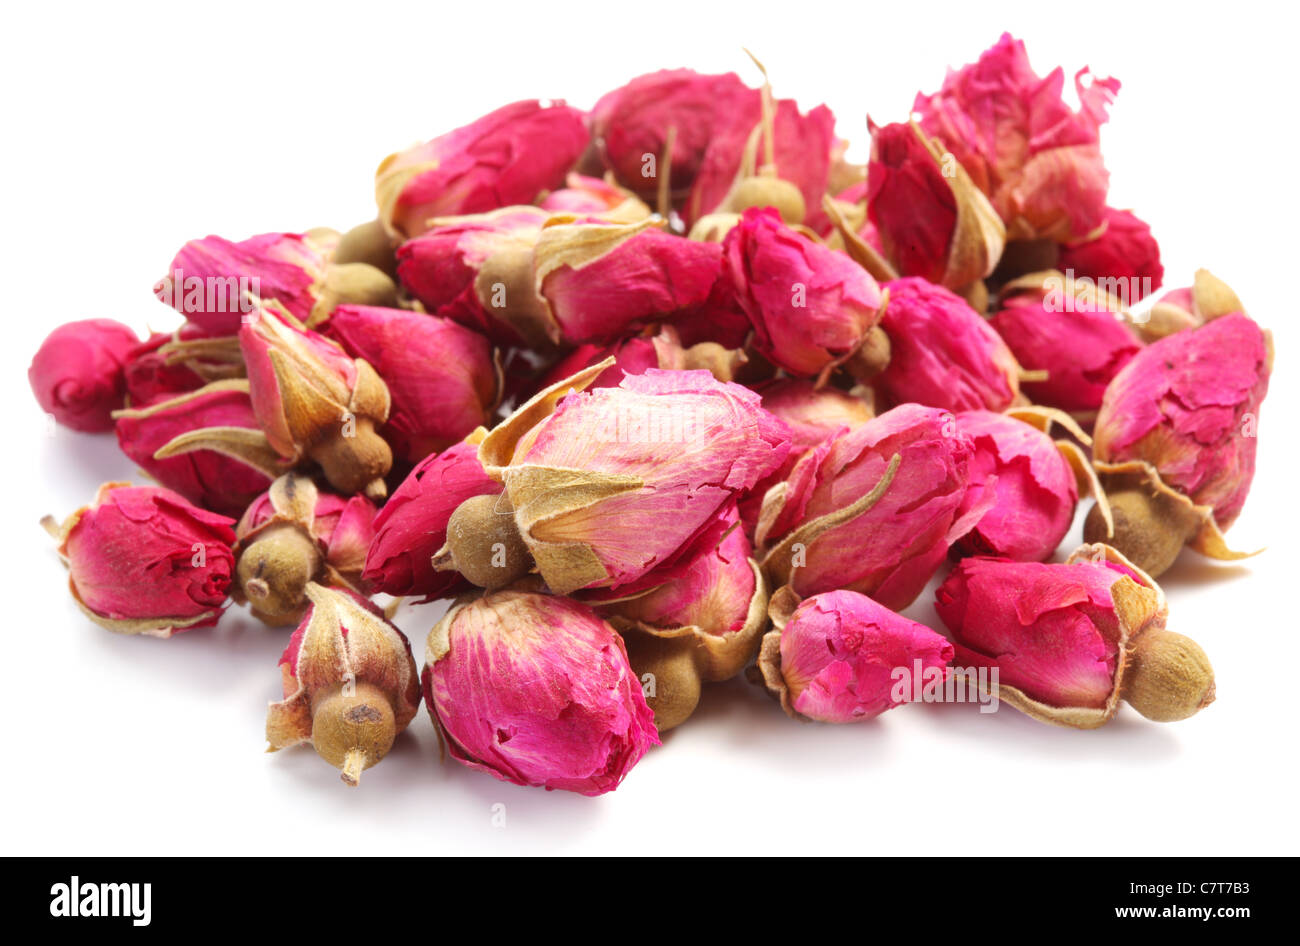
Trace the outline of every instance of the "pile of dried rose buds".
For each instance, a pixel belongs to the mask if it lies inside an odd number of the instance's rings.
[[[983,687],[1036,720],[1084,729],[1104,725],[1124,701],[1153,721],[1183,720],[1214,700],[1213,670],[1198,644],[1166,629],[1166,598],[1155,581],[1186,545],[1214,559],[1238,558],[1223,535],[1242,510],[1253,475],[1258,414],[1271,370],[1271,342],[1229,287],[1206,271],[1156,300],[1164,269],[1148,225],[1109,204],[1098,133],[1120,83],[1077,75],[1078,111],[1062,100],[1063,72],[1035,75],[1021,43],[1008,36],[913,102],[910,119],[872,128],[869,164],[850,164],[826,106],[808,111],[738,77],[672,69],[636,78],[583,111],[560,102],[521,101],[383,161],[375,178],[378,218],[342,234],[328,229],[194,240],[180,249],[153,290],[185,323],[142,342],[121,323],[97,318],[58,327],[37,352],[28,377],[42,408],[76,431],[110,431],[156,486],[105,483],[91,504],[50,528],[69,571],[71,595],[90,619],[115,632],[163,636],[213,625],[232,600],[272,627],[295,627],[280,662],[284,698],[270,705],[265,731],[272,750],[308,742],[353,785],[425,707],[453,759],[511,782],[595,795],[612,790],[665,731],[689,719],[709,685],[747,671],[794,719],[857,723],[958,682]],[[452,603],[429,633],[421,672],[382,595]],[[942,633],[900,615],[935,577]],[[1082,495],[1092,497],[1081,549],[1059,553]]]

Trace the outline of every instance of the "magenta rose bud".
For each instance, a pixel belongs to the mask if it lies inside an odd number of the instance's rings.
[[[1143,346],[1123,320],[1124,301],[1098,290],[1099,284],[1072,280],[1055,272],[1042,276],[1028,276],[1009,285],[1001,294],[1001,308],[990,321],[1024,370],[1046,375],[1044,379],[1023,381],[1020,389],[1034,402],[1085,415],[1097,410],[1110,381]]]
[[[1272,362],[1272,338],[1243,313],[1221,316],[1196,329],[1173,334],[1144,348],[1117,374],[1108,387],[1095,426],[1094,457],[1114,506],[1116,534],[1113,544],[1151,574],[1158,574],[1170,565],[1184,543],[1214,558],[1242,558],[1227,547],[1221,532],[1232,525],[1245,503],[1254,473],[1260,406],[1267,392]],[[1091,518],[1084,534],[1093,539],[1098,525]]]
[[[806,452],[796,463],[788,478],[767,492],[756,532],[756,543],[763,551],[762,565],[773,587],[789,584],[801,598],[841,588],[859,592],[896,611],[908,607],[943,561],[951,544],[969,531],[993,502],[990,490],[970,490],[973,446],[969,437],[958,429],[951,413],[910,403],[891,410]]]
[[[967,554],[994,555],[1022,561],[1041,561],[1051,556],[1071,527],[1078,499],[1080,480],[1099,495],[1086,455],[1071,440],[1054,441],[1047,431],[1053,421],[1061,423],[1086,445],[1089,438],[1064,415],[1054,412],[1030,409],[1000,414],[984,411],[969,411],[956,415],[957,429],[971,438],[974,450],[969,469],[973,488],[984,489],[992,482],[993,504],[968,533],[957,542],[957,549]]]
[[[658,165],[667,155],[666,135],[671,127],[674,135],[671,156],[671,191],[685,195],[692,185],[718,126],[729,123],[734,109],[757,100],[757,92],[747,87],[736,74],[703,75],[688,69],[661,70],[641,76],[602,97],[593,108],[590,117],[591,132],[601,158],[621,184],[649,201],[656,197],[659,184]]]
[[[958,565],[936,592],[936,609],[954,640],[957,663],[966,667],[996,669],[999,698],[1040,721],[1083,729],[1100,727],[1115,715],[1121,697],[1150,719],[1165,721],[1186,718],[1214,700],[1213,674],[1206,656],[1194,642],[1164,629],[1167,611],[1163,594],[1149,577],[1106,545],[1081,546],[1064,564],[1021,563],[989,558],[968,558]]]
[[[551,590],[562,594],[586,588],[608,588],[628,594],[662,582],[701,550],[715,544],[726,529],[725,511],[738,497],[781,464],[789,449],[786,426],[762,409],[759,395],[737,384],[719,382],[706,371],[659,371],[625,377],[618,388],[583,389],[610,366],[607,360],[539,393],[487,436],[479,453],[487,474],[502,482],[518,534]]]
[[[501,380],[492,345],[483,336],[450,320],[404,310],[364,306],[339,306],[320,330],[338,343],[353,357],[363,359],[376,369],[389,389],[392,407],[381,433],[393,448],[394,455],[412,464],[459,441],[478,427],[489,424],[500,397]]]
[[[112,412],[123,406],[125,391],[124,367],[131,353],[140,343],[134,332],[122,323],[106,319],[90,319],[62,325],[51,332],[35,355],[28,370],[29,383],[39,405],[61,425],[83,432],[103,432],[113,429]]]
[[[937,139],[957,159],[975,184],[987,195],[1005,223],[1008,237],[1014,240],[1044,238],[1066,243],[1090,239],[1105,222],[1108,177],[1099,148],[1099,128],[1107,119],[1107,108],[1120,87],[1116,79],[1095,79],[1085,84],[1086,68],[1075,74],[1075,88],[1082,108],[1076,113],[1061,97],[1065,78],[1060,67],[1041,80],[1032,70],[1023,43],[1006,34],[975,63],[948,73],[940,91],[932,95],[918,94],[913,105],[925,134]]]
[[[661,231],[648,221],[632,224],[615,224],[599,220],[562,221],[544,227],[532,255],[536,285],[548,312],[553,340],[569,344],[612,342],[656,322],[672,322],[707,302],[721,271],[721,248],[715,244],[701,243]]]
[[[448,318],[485,334],[500,345],[540,347],[552,343],[555,332],[533,281],[533,249],[550,212],[534,207],[509,207],[489,213],[436,220],[424,234],[403,244],[397,252],[398,276],[403,286],[432,314]]]
[[[884,301],[879,286],[869,273],[843,253],[831,249],[786,226],[774,209],[767,208],[746,210],[739,224],[728,234],[723,249],[727,277],[739,303],[754,327],[756,349],[775,365],[798,377],[815,378],[851,356],[880,318]]]
[[[900,275],[920,277],[958,291],[990,274],[1000,258],[1005,240],[1005,228],[993,207],[954,160],[945,166],[943,150],[912,124],[900,123],[873,129],[867,195],[868,221],[875,232],[864,237],[869,243],[874,238]]]
[[[509,206],[533,204],[544,192],[559,189],[588,144],[588,133],[582,112],[559,101],[526,100],[506,105],[472,123],[385,159],[376,172],[376,196],[381,220],[389,233],[402,240],[424,234],[433,218],[482,213]]]
[[[953,645],[928,627],[905,618],[861,594],[841,590],[820,594],[801,601],[784,589],[773,598],[771,609],[775,628],[764,637],[757,668],[765,685],[793,718],[832,723],[863,722],[907,702],[914,687],[899,685],[900,673],[942,676],[953,656]]]
[[[231,516],[240,516],[252,500],[269,486],[271,478],[265,473],[221,452],[206,449],[160,458],[155,455],[174,440],[190,432],[206,428],[234,428],[255,432],[260,430],[245,381],[233,380],[210,384],[194,391],[154,402],[142,407],[122,410],[115,414],[115,427],[118,441],[124,453],[154,479],[203,508]]]
[[[588,607],[574,600],[524,591],[501,591],[453,607],[429,634],[423,678],[425,702],[451,756],[465,765],[514,784],[568,790],[593,797],[615,789],[651,746],[660,744],[651,713],[620,636]]]
[[[192,628],[215,624],[226,601],[234,567],[231,545],[236,540],[229,518],[197,508],[171,490],[109,482],[101,486],[92,504],[72,514],[60,527],[48,517],[42,523],[59,540],[58,553],[70,570],[69,586],[74,599],[90,620],[114,632],[164,637]]]
[[[1161,287],[1164,272],[1158,244],[1152,235],[1149,225],[1129,211],[1107,207],[1105,214],[1104,231],[1093,239],[1061,248],[1058,267],[1072,278],[1089,278],[1103,291],[1120,298],[1125,305],[1131,306]]]
[[[124,372],[128,405],[138,408],[200,389],[206,382],[204,376],[184,360],[173,358],[165,347],[178,339],[176,334],[154,333],[148,340],[132,349],[126,357]]]
[[[431,601],[468,587],[456,572],[435,570],[432,559],[445,543],[449,520],[459,505],[473,496],[501,493],[501,484],[487,476],[478,460],[478,446],[484,432],[478,432],[470,438],[420,462],[387,501],[374,521],[374,537],[366,554],[363,577],[377,590],[396,596],[424,596]]]
[[[890,406],[912,402],[956,412],[979,409],[1002,411],[1015,401],[1019,392],[1019,367],[1013,354],[994,328],[961,298],[945,288],[918,278],[904,278],[887,283],[888,301],[881,324],[890,341],[890,359],[884,370],[871,379],[876,390]]]

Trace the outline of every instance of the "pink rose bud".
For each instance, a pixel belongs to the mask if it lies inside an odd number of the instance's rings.
[[[423,676],[425,702],[450,756],[465,765],[514,784],[566,790],[593,797],[615,789],[651,746],[660,744],[651,713],[620,636],[588,607],[575,600],[509,589],[453,606],[429,634]]]
[[[425,233],[432,218],[481,213],[513,205],[533,204],[544,192],[559,189],[588,144],[588,134],[582,112],[557,101],[527,100],[506,105],[468,125],[385,159],[376,173],[376,194],[381,220],[388,231],[403,240]]]
[[[1019,366],[1009,348],[992,326],[955,293],[917,278],[904,278],[886,284],[888,302],[881,325],[888,336],[891,350],[887,366],[871,380],[880,396],[890,405],[913,402],[954,412],[979,409],[1000,411],[1014,403],[1019,392]]]
[[[551,319],[551,339],[571,344],[614,341],[655,322],[675,320],[707,302],[721,271],[721,247],[674,236],[655,228],[650,220],[628,225],[591,221],[566,222],[559,217],[543,229],[532,256],[536,283]]]
[[[256,317],[240,328],[239,341],[247,368],[250,397],[263,435],[251,437],[240,428],[206,428],[181,436],[157,455],[169,456],[195,449],[215,449],[229,454],[276,476],[288,465],[310,459],[320,464],[331,485],[345,494],[364,491],[374,499],[386,495],[383,479],[391,467],[392,451],[375,430],[388,418],[390,399],[386,385],[366,360],[350,358],[338,344],[305,327],[275,303],[263,303]]]
[[[767,490],[786,479],[803,453],[845,430],[852,430],[875,417],[868,388],[848,393],[832,387],[817,387],[811,380],[783,378],[759,386],[763,407],[788,425],[791,436],[791,449],[784,463],[761,481],[740,500],[741,519],[747,534],[753,536]]]
[[[1122,698],[1146,717],[1158,721],[1182,720],[1208,705],[1214,698],[1213,672],[1203,651],[1191,640],[1164,629],[1167,611],[1163,594],[1151,579],[1106,545],[1081,546],[1064,564],[1023,563],[975,557],[961,562],[936,592],[936,610],[951,633],[959,666],[997,669],[997,697],[1039,721],[1084,729],[1097,728],[1112,719]]]
[[[554,331],[533,281],[533,249],[550,212],[534,207],[509,207],[486,214],[437,220],[426,233],[401,245],[397,253],[399,279],[404,287],[431,313],[482,332],[501,346],[543,347],[550,343]]]
[[[1245,308],[1232,288],[1205,268],[1195,272],[1194,286],[1169,291],[1160,297],[1146,314],[1145,321],[1136,321],[1135,328],[1145,341],[1151,342],[1188,328],[1192,328],[1222,316],[1234,313],[1246,313]]]
[[[320,331],[340,344],[350,354],[371,364],[387,384],[392,402],[389,418],[381,431],[397,457],[412,464],[461,440],[475,429],[490,422],[501,394],[501,377],[492,346],[483,336],[448,319],[403,310],[361,306],[339,306]]]
[[[311,234],[265,233],[236,243],[215,235],[187,243],[173,260],[167,275],[154,286],[155,295],[213,336],[236,335],[242,323],[254,315],[258,300],[279,302],[293,316],[309,326],[323,319],[340,303],[396,305],[396,289],[389,276],[365,263],[334,264],[329,261],[330,244]]]
[[[167,637],[184,630],[215,624],[225,603],[235,563],[230,546],[235,540],[231,519],[197,508],[171,490],[108,482],[100,488],[92,504],[72,514],[60,527],[48,516],[41,522],[59,542],[58,553],[69,569],[71,594],[85,615],[100,626],[119,633]]]
[[[567,176],[565,187],[547,194],[538,204],[540,208],[551,213],[581,216],[591,215],[618,222],[635,223],[649,216],[653,211],[632,192],[602,179],[572,173]]]
[[[691,715],[700,700],[702,682],[718,682],[733,677],[753,659],[767,619],[767,586],[757,565],[751,558],[752,550],[733,507],[724,517],[730,529],[721,543],[700,553],[678,576],[644,594],[610,601],[592,600],[599,614],[611,623],[624,637],[635,676],[643,681],[649,673],[655,684],[646,695],[660,734],[678,725]]]
[[[174,440],[191,432],[208,428],[235,428],[255,434],[259,431],[246,380],[230,380],[211,384],[194,391],[151,403],[146,406],[119,411],[114,415],[118,442],[125,454],[158,482],[203,508],[229,516],[239,516],[253,499],[269,486],[271,478],[265,473],[221,452],[203,449],[158,459],[156,454]]]
[[[747,87],[736,74],[703,75],[688,69],[663,70],[641,76],[602,97],[593,108],[590,117],[592,134],[605,165],[612,170],[620,183],[648,201],[657,197],[659,164],[666,161],[668,130],[674,131],[670,159],[672,192],[684,196],[690,189],[719,127],[729,124],[735,110],[757,102],[758,92]]]
[[[770,608],[776,629],[765,634],[757,668],[760,678],[792,718],[832,723],[863,722],[909,701],[915,688],[900,686],[900,674],[927,673],[941,680],[953,654],[953,646],[933,630],[899,615],[862,594],[840,590],[817,595],[800,602],[787,588],[774,595]]]
[[[1106,208],[1104,230],[1094,239],[1061,248],[1058,267],[1076,279],[1085,277],[1095,282],[1101,290],[1119,298],[1125,305],[1132,306],[1162,286],[1163,272],[1159,247],[1148,225],[1129,211]]]
[[[1010,239],[1048,238],[1061,242],[1087,240],[1105,223],[1108,177],[1099,148],[1099,128],[1107,119],[1106,109],[1120,87],[1117,79],[1094,79],[1085,83],[1086,67],[1074,76],[1081,110],[1075,113],[1061,96],[1065,77],[1059,67],[1043,80],[1031,69],[1023,43],[1006,34],[976,62],[949,73],[938,94],[918,94],[911,111],[920,113],[922,130],[952,152],[978,188],[988,196],[1004,222]]]
[[[971,438],[975,451],[970,464],[970,481],[982,490],[993,481],[994,504],[956,546],[967,554],[994,555],[1022,561],[1042,561],[1052,555],[1072,525],[1081,485],[1105,502],[1085,453],[1071,440],[1054,441],[1049,434],[1052,423],[1059,423],[1086,446],[1092,441],[1067,415],[1041,408],[1026,408],[999,414],[986,411],[962,412],[956,416],[957,429]]]
[[[868,214],[884,253],[902,276],[919,276],[957,291],[991,274],[1000,257],[1005,243],[1005,228],[991,204],[956,161],[914,124],[901,123],[872,128],[872,156],[868,171]]]
[[[788,450],[788,433],[783,424],[762,409],[758,395],[736,384],[718,382],[707,371],[651,371],[624,378],[619,387],[581,390],[610,366],[604,361],[538,394],[490,433],[481,446],[480,457],[488,474],[505,485],[505,497],[483,525],[504,526],[500,512],[513,510],[513,524],[550,590],[562,594],[585,588],[608,588],[628,594],[663,582],[705,548],[715,545],[728,526],[723,515],[731,502],[782,463]],[[451,540],[449,551],[461,573],[483,556]],[[509,563],[526,571],[528,561]]]
[[[802,597],[838,589],[861,592],[894,611],[908,607],[943,561],[951,544],[978,522],[993,500],[989,490],[969,490],[972,440],[957,429],[953,416],[945,411],[908,403],[818,445],[800,457],[787,480],[767,492],[756,533],[764,570],[774,588],[788,584]]]
[[[880,317],[884,301],[878,284],[864,269],[844,254],[833,250],[784,225],[774,209],[747,209],[739,225],[728,234],[723,250],[727,274],[739,302],[755,329],[755,348],[772,363],[799,377],[815,377],[851,357]]]
[[[343,497],[319,490],[309,478],[291,472],[278,479],[248,506],[237,526],[236,558],[239,600],[248,600],[256,616],[272,626],[297,624],[308,604],[305,587],[312,582],[363,592],[368,590],[362,578],[367,551],[374,537],[375,506],[364,496]]]
[[[434,570],[432,558],[445,543],[448,523],[454,511],[465,500],[478,495],[501,493],[501,485],[487,476],[478,460],[478,445],[486,432],[480,430],[466,440],[439,454],[428,457],[416,466],[385,504],[374,521],[375,536],[367,552],[363,576],[376,590],[397,596],[424,596],[430,601],[468,588],[457,572]]]
[[[362,771],[381,760],[418,711],[420,700],[419,678],[407,638],[373,604],[352,593],[309,583],[305,590],[311,604],[280,660],[284,700],[269,705],[265,729],[270,751],[310,743],[322,758],[340,770],[344,784],[357,786]]]
[[[1228,548],[1222,534],[1238,517],[1249,491],[1254,471],[1260,405],[1266,395],[1272,363],[1272,338],[1243,313],[1234,313],[1159,340],[1142,350],[1116,375],[1107,389],[1095,426],[1094,457],[1114,509],[1115,533],[1112,544],[1149,573],[1158,574],[1169,566],[1185,542],[1204,555],[1227,560],[1245,556]],[[1100,539],[1100,524],[1092,513],[1085,525],[1085,537],[1092,541]]]
[[[835,143],[833,113],[823,104],[803,115],[793,99],[774,101],[771,136],[764,132],[762,96],[757,89],[739,106],[729,110],[726,123],[718,128],[706,149],[686,204],[684,215],[688,224],[719,210],[738,213],[751,206],[769,206],[768,202],[757,204],[738,198],[736,184],[747,176],[752,180],[766,166],[777,179],[788,183],[801,199],[802,220],[783,217],[789,223],[803,223],[819,234],[827,228],[827,219],[821,204],[829,183],[831,156]]]
[[[66,324],[57,328],[47,337],[34,357],[28,371],[29,383],[39,405],[61,425],[83,432],[103,432],[113,429],[112,412],[122,407],[125,393],[124,366],[130,354],[140,343],[134,332],[122,323],[106,319],[91,319]]]
[[[1087,415],[1100,407],[1107,384],[1143,346],[1125,323],[1126,310],[1122,301],[1101,290],[1095,283],[1069,279],[1056,272],[1029,275],[1007,285],[1001,295],[1001,309],[991,318],[992,325],[1010,348],[1019,364],[1027,371],[1046,375],[1044,380],[1025,380],[1020,387],[1033,402]]]

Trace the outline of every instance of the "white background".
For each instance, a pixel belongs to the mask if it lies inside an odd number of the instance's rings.
[[[206,7],[177,4],[9,5],[1,43],[4,303],[3,601],[4,746],[0,846],[6,854],[452,853],[456,852],[1154,854],[1297,853],[1296,526],[1296,147],[1294,55],[1281,5],[1089,3],[1072,9],[1050,4],[756,4],[657,3],[279,4],[227,2]],[[1132,207],[1156,228],[1171,287],[1204,264],[1229,281],[1277,341],[1277,368],[1262,418],[1258,479],[1232,542],[1270,550],[1245,565],[1222,567],[1187,553],[1166,577],[1172,627],[1200,640],[1217,668],[1219,701],[1192,721],[1151,724],[1128,709],[1100,732],[1058,731],[1006,709],[988,717],[969,707],[906,706],[866,725],[798,725],[743,680],[709,688],[698,715],[649,755],[616,793],[596,799],[515,787],[438,759],[433,729],[423,711],[387,758],[350,791],[309,748],[264,755],[264,706],[279,695],[278,657],[286,638],[233,611],[217,627],[163,640],[118,637],[85,621],[66,597],[65,574],[37,520],[89,502],[99,481],[137,476],[110,436],[50,433],[26,386],[25,369],[41,338],[59,322],[96,316],[165,329],[176,321],[149,291],[185,239],[327,225],[343,229],[373,216],[372,171],[385,155],[521,97],[561,97],[586,108],[605,90],[661,66],[737,72],[755,84],[742,44],[766,61],[779,95],[830,105],[863,156],[865,112],[882,122],[903,119],[916,90],[935,91],[948,67],[974,60],[1007,27],[1026,41],[1036,69],[1092,67],[1125,83],[1103,138],[1115,205]],[[399,613],[419,657],[437,609]],[[908,614],[933,623],[928,593]],[[491,826],[495,804],[505,804],[506,827]]]

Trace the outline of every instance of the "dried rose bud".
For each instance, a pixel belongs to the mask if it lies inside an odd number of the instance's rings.
[[[648,371],[643,375],[625,377],[618,388],[583,389],[610,366],[605,361],[539,393],[489,434],[479,453],[487,474],[505,484],[505,501],[496,511],[513,509],[516,527],[550,590],[562,594],[585,588],[611,588],[628,594],[673,576],[671,572],[717,541],[727,526],[720,515],[732,501],[782,462],[789,448],[786,427],[762,409],[758,395],[736,384],[718,382],[707,371]]]
[[[91,319],[64,324],[51,332],[35,355],[28,370],[29,383],[39,405],[61,425],[84,432],[103,432],[113,429],[112,412],[122,407],[125,394],[124,367],[131,353],[140,343],[134,332],[122,323],[106,319]]]
[[[495,496],[501,492],[501,485],[487,476],[478,460],[478,446],[487,431],[477,431],[464,441],[419,463],[387,501],[374,521],[375,536],[366,554],[364,577],[376,590],[397,596],[422,595],[431,600],[464,590],[467,586],[455,571],[435,570],[431,559],[445,545],[448,522],[457,507],[471,497],[485,494]]]
[[[319,331],[340,344],[349,354],[372,365],[388,386],[393,405],[381,432],[397,457],[412,464],[461,440],[475,429],[490,422],[500,398],[502,379],[492,346],[483,336],[451,320],[398,309],[341,305]]]
[[[967,554],[994,555],[1021,561],[1042,561],[1052,555],[1071,527],[1080,491],[1096,494],[1104,512],[1108,506],[1086,455],[1073,440],[1053,440],[1049,433],[1053,422],[1061,425],[1086,446],[1092,441],[1067,415],[1044,408],[1020,408],[1001,414],[985,411],[968,411],[956,415],[957,429],[970,437],[975,450],[969,468],[973,488],[985,489],[992,480],[994,503],[971,530],[957,542],[957,548]]]
[[[999,211],[1010,239],[1050,238],[1061,243],[1089,239],[1105,221],[1108,176],[1099,149],[1099,128],[1107,119],[1106,109],[1120,87],[1116,79],[1095,79],[1085,84],[1086,67],[1074,76],[1081,109],[1076,114],[1062,98],[1064,79],[1060,67],[1042,80],[1031,69],[1023,43],[1006,34],[974,64],[949,72],[938,94],[918,94],[911,111],[920,113],[922,129],[948,149]]]
[[[724,517],[731,530],[717,546],[701,552],[679,576],[643,594],[614,600],[594,599],[589,603],[623,635],[635,675],[644,682],[648,673],[653,683],[646,694],[659,733],[677,726],[692,714],[699,701],[702,682],[718,682],[735,676],[753,659],[767,618],[768,589],[757,564],[751,559],[752,547],[739,526],[738,513],[733,509]]]
[[[248,600],[255,616],[273,626],[298,624],[307,605],[306,586],[310,581],[365,593],[362,574],[368,549],[374,537],[373,521],[378,510],[362,495],[347,498],[319,490],[309,478],[293,472],[278,479],[247,507],[236,528],[238,542],[235,547],[238,600]]]
[[[998,698],[1039,721],[1083,729],[1097,728],[1113,718],[1122,698],[1150,720],[1173,721],[1191,716],[1214,700],[1214,676],[1207,657],[1193,641],[1164,629],[1167,611],[1163,593],[1148,576],[1107,545],[1084,545],[1063,564],[1022,563],[978,557],[962,561],[936,592],[936,610],[953,636],[957,662],[964,667],[997,669]]]
[[[508,206],[532,204],[543,192],[558,189],[587,146],[588,134],[582,113],[560,101],[526,100],[504,106],[470,124],[385,159],[376,172],[376,197],[381,221],[390,233],[404,240],[425,233],[432,218],[481,213]]]
[[[48,516],[41,523],[59,541],[58,553],[70,570],[69,586],[74,600],[90,620],[114,632],[164,637],[192,628],[215,625],[225,601],[235,564],[230,546],[236,540],[229,518],[197,508],[171,490],[113,482],[101,486],[92,504],[70,515],[60,527]]]
[[[669,370],[709,370],[718,381],[732,381],[747,359],[743,351],[727,349],[713,342],[703,342],[684,348],[676,329],[671,326],[661,326],[652,335],[649,331],[611,345],[584,344],[576,348],[547,372],[535,389],[548,387],[608,358],[614,358],[614,364],[592,382],[587,388],[617,387],[624,376],[642,374],[650,368]]]
[[[753,537],[767,490],[786,479],[803,453],[845,430],[851,430],[875,417],[869,389],[856,389],[850,393],[831,387],[817,387],[811,380],[783,378],[757,386],[764,408],[788,425],[791,438],[791,449],[783,464],[753,487],[739,502],[741,518],[746,534]]]
[[[114,414],[116,435],[123,452],[155,480],[203,508],[229,516],[240,516],[253,499],[270,485],[271,478],[268,474],[221,452],[206,449],[160,458],[155,455],[174,440],[193,431],[210,428],[232,428],[256,433],[260,430],[252,405],[247,380],[232,380],[212,383],[194,391],[151,403],[144,407],[121,410]]]
[[[890,341],[889,365],[870,380],[886,403],[894,405],[910,402],[957,411],[981,409],[1000,411],[1014,403],[1019,392],[1020,368],[1007,345],[989,323],[953,292],[919,278],[904,278],[886,284],[888,302],[881,324]]]
[[[322,758],[340,770],[343,783],[357,786],[361,772],[382,759],[419,710],[420,694],[417,670],[407,638],[368,601],[351,593],[310,583],[305,587],[310,606],[280,660],[284,699],[269,705],[265,730],[270,752],[309,742]]]
[[[915,124],[900,123],[872,129],[872,156],[868,171],[868,212],[884,253],[902,276],[918,276],[957,291],[991,274],[999,259],[1005,242],[1005,227],[985,195],[974,185],[962,167]]]
[[[336,305],[346,302],[381,305],[396,304],[395,286],[385,274],[362,263],[330,264],[327,248],[303,233],[265,233],[236,243],[215,235],[188,242],[176,255],[166,276],[154,286],[155,295],[212,335],[234,335],[255,312],[257,300],[277,302],[296,318],[309,326],[326,317]]]
[[[977,523],[992,501],[990,491],[969,491],[972,444],[948,412],[909,404],[895,408],[806,452],[797,462],[788,479],[767,492],[756,533],[764,570],[774,588],[788,584],[802,597],[838,589],[857,591],[896,611],[908,607],[946,557],[950,545]]]
[[[721,269],[721,249],[717,245],[693,241],[657,230],[652,221],[623,225],[591,220],[570,222],[557,218],[544,227],[532,255],[537,289],[545,302],[553,327],[553,340],[572,344],[614,341],[655,322],[671,321],[708,301]]]
[[[941,677],[953,656],[953,646],[933,630],[899,615],[862,594],[842,590],[823,593],[801,601],[786,587],[774,594],[769,610],[776,629],[765,634],[757,667],[759,677],[791,718],[832,723],[863,722],[909,701],[913,688],[899,688],[897,671],[929,673]]]
[[[602,97],[592,109],[590,120],[592,134],[604,164],[613,171],[620,183],[648,201],[657,197],[660,162],[670,164],[672,192],[683,197],[690,189],[717,129],[730,121],[733,109],[757,100],[757,92],[747,87],[736,74],[702,75],[686,68],[645,74]],[[671,154],[666,147],[669,128],[674,131]]]
[[[127,400],[130,406],[138,408],[197,390],[207,383],[203,375],[182,360],[173,359],[165,348],[176,339],[174,334],[154,333],[146,342],[139,344],[126,355],[124,371]]]
[[[424,234],[403,244],[397,252],[399,276],[403,286],[430,312],[480,331],[499,344],[544,347],[552,342],[555,331],[534,282],[533,249],[550,212],[534,207],[509,207],[486,214],[436,220]]]
[[[1133,305],[1160,287],[1163,279],[1163,268],[1158,244],[1152,235],[1149,226],[1131,212],[1107,207],[1105,213],[1104,230],[1092,240],[1062,247],[1057,267],[1077,278],[1089,278],[1103,291],[1121,298],[1126,305]]]
[[[717,128],[706,149],[684,210],[688,224],[717,211],[740,213],[747,208],[774,206],[788,224],[804,223],[817,233],[825,230],[826,218],[820,204],[828,186],[834,137],[834,115],[824,104],[803,115],[794,99],[773,100],[766,82],[763,92],[754,91],[730,110],[725,123]]]
[[[755,347],[763,356],[793,375],[814,378],[850,357],[880,318],[885,301],[875,280],[856,262],[784,225],[772,209],[754,209],[745,211],[740,224],[728,234],[723,251],[727,273],[741,306],[755,328]]]
[[[1232,313],[1246,313],[1244,306],[1230,286],[1206,269],[1198,269],[1195,274],[1193,286],[1170,291],[1161,296],[1146,314],[1146,319],[1136,323],[1135,328],[1145,341],[1150,342]]]
[[[1245,556],[1228,548],[1222,533],[1235,521],[1246,499],[1254,473],[1259,410],[1267,391],[1272,362],[1272,338],[1245,315],[1237,312],[1155,342],[1137,354],[1108,386],[1095,427],[1094,459],[1113,507],[1115,532],[1111,543],[1150,574],[1158,575],[1170,566],[1184,543],[1212,558],[1235,559]],[[1103,534],[1098,514],[1090,514],[1085,526],[1085,539],[1098,542]]]
[[[391,450],[375,429],[387,419],[390,403],[387,386],[365,359],[351,359],[336,343],[304,327],[275,303],[263,303],[256,316],[240,329],[240,345],[247,366],[250,397],[262,434],[250,434],[242,428],[207,428],[181,435],[156,454],[160,458],[198,449],[211,449],[227,453],[259,469],[278,476],[284,466],[309,459],[319,463],[331,485],[345,494],[363,491],[374,499],[385,496],[384,478],[392,464]]]
[[[1143,346],[1122,318],[1127,312],[1121,300],[1101,290],[1095,283],[1070,279],[1058,272],[1049,272],[1026,275],[1008,284],[1001,293],[1000,309],[990,321],[1025,371],[1046,372],[1045,380],[1025,380],[1020,387],[1028,398],[1038,403],[1085,415],[1099,408],[1108,383]]]
[[[652,210],[633,192],[601,179],[572,173],[566,179],[565,187],[547,194],[538,204],[541,209],[557,214],[568,214],[582,216],[593,215],[613,222],[634,223],[651,216]]]
[[[459,762],[513,784],[568,790],[593,797],[615,789],[650,747],[659,743],[652,716],[619,635],[588,607],[574,600],[512,589],[454,605],[429,634],[423,676],[424,700],[448,752]]]

